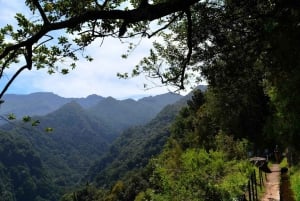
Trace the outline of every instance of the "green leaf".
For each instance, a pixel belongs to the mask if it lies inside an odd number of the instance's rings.
[[[16,118],[16,116],[12,113],[8,115],[8,120],[15,120]]]
[[[47,133],[52,132],[53,132],[53,128],[49,127],[45,128],[45,130]]]
[[[67,69],[62,69],[61,72],[64,76],[65,75],[69,73],[69,70]]]
[[[38,120],[36,120],[32,122],[32,126],[38,126],[40,123],[40,121]]]
[[[24,120],[22,121],[26,123],[31,121],[31,117],[29,116],[24,116],[22,120]]]

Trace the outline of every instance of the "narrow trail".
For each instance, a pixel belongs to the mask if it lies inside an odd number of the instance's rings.
[[[265,192],[263,196],[262,197],[261,201],[280,201],[280,179],[281,175],[280,168],[279,164],[273,164],[270,168],[272,172],[272,173],[267,174],[267,180],[265,184]]]

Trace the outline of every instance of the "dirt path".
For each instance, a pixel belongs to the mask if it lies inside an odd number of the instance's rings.
[[[279,164],[273,164],[270,168],[272,172],[267,174],[267,180],[265,184],[266,191],[265,192],[261,200],[262,201],[280,201],[280,178],[281,174],[280,172],[280,168]]]

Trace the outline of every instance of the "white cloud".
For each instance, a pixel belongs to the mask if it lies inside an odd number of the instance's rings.
[[[91,94],[98,94],[104,96],[112,96],[117,98],[134,97],[143,94],[154,94],[167,92],[167,88],[156,88],[152,90],[145,91],[143,85],[146,81],[142,76],[137,78],[125,80],[119,78],[115,75],[119,72],[129,72],[139,61],[143,56],[147,56],[151,44],[148,40],[141,43],[128,59],[122,59],[121,54],[125,52],[127,47],[123,45],[116,39],[106,39],[102,47],[98,47],[95,45],[88,50],[94,58],[93,62],[80,61],[77,68],[68,75],[55,75],[52,79],[48,76],[39,81],[34,81],[33,84],[36,88],[47,91],[54,91],[60,95],[65,96],[81,97]]]

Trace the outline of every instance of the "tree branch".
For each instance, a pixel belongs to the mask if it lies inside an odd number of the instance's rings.
[[[44,35],[50,38],[48,38],[48,39],[42,42],[36,46],[35,46],[34,50],[38,48],[40,46],[46,43],[51,40],[53,40],[53,36],[49,35]]]
[[[179,89],[177,90],[180,90],[185,89],[184,85],[185,75],[187,67],[190,62],[192,54],[192,50],[193,46],[192,41],[192,21],[190,9],[185,10],[185,11],[187,19],[187,43],[188,51],[186,57],[180,66],[180,70],[176,71],[175,69],[174,71],[174,75],[175,76],[164,79],[164,76],[160,73],[159,68],[156,73],[158,79],[159,77],[160,79],[162,84],[172,83],[173,85],[178,87]],[[179,84],[178,82],[179,80]]]
[[[26,46],[26,50],[25,57],[27,65],[26,65],[29,70],[33,69],[32,68],[32,46],[28,46],[30,45]]]
[[[5,86],[1,92],[0,95],[0,100],[1,100],[4,94],[15,79],[22,71],[26,69],[31,69],[26,65],[22,67],[21,67],[13,76]]]
[[[190,9],[187,9],[186,14],[188,22],[187,26],[187,40],[188,52],[186,58],[183,63],[181,74],[180,87],[180,89],[184,89],[184,77],[187,66],[189,63],[191,59],[192,51],[192,22]]]
[[[147,34],[148,38],[150,38],[155,35],[159,32],[163,30],[168,28],[176,19],[182,15],[183,14],[178,14],[180,15],[177,15],[164,26],[158,29],[152,33],[151,34]]]
[[[108,4],[109,0],[105,0],[103,4],[101,6],[97,1],[97,0],[96,1],[97,6],[101,8],[103,10],[106,6]]]
[[[37,8],[44,22],[44,24],[50,24],[50,23],[46,15],[39,2],[37,1],[39,0],[34,0],[32,1],[33,3]]]
[[[187,9],[190,6],[198,2],[200,0],[170,0],[166,2],[153,5],[149,5],[145,8],[140,7],[136,9],[126,11],[120,10],[112,10],[108,11],[104,10],[99,11],[97,10],[92,10],[88,11],[83,14],[79,15],[63,21],[48,24],[44,24],[38,32],[30,38],[17,44],[9,46],[0,54],[0,59],[1,59],[8,55],[10,51],[31,45],[31,46],[35,43],[47,33],[51,31],[68,28],[73,28],[80,24],[84,23],[88,21],[100,19],[121,19],[126,20],[131,23],[142,21],[151,21],[168,15],[173,13]]]

